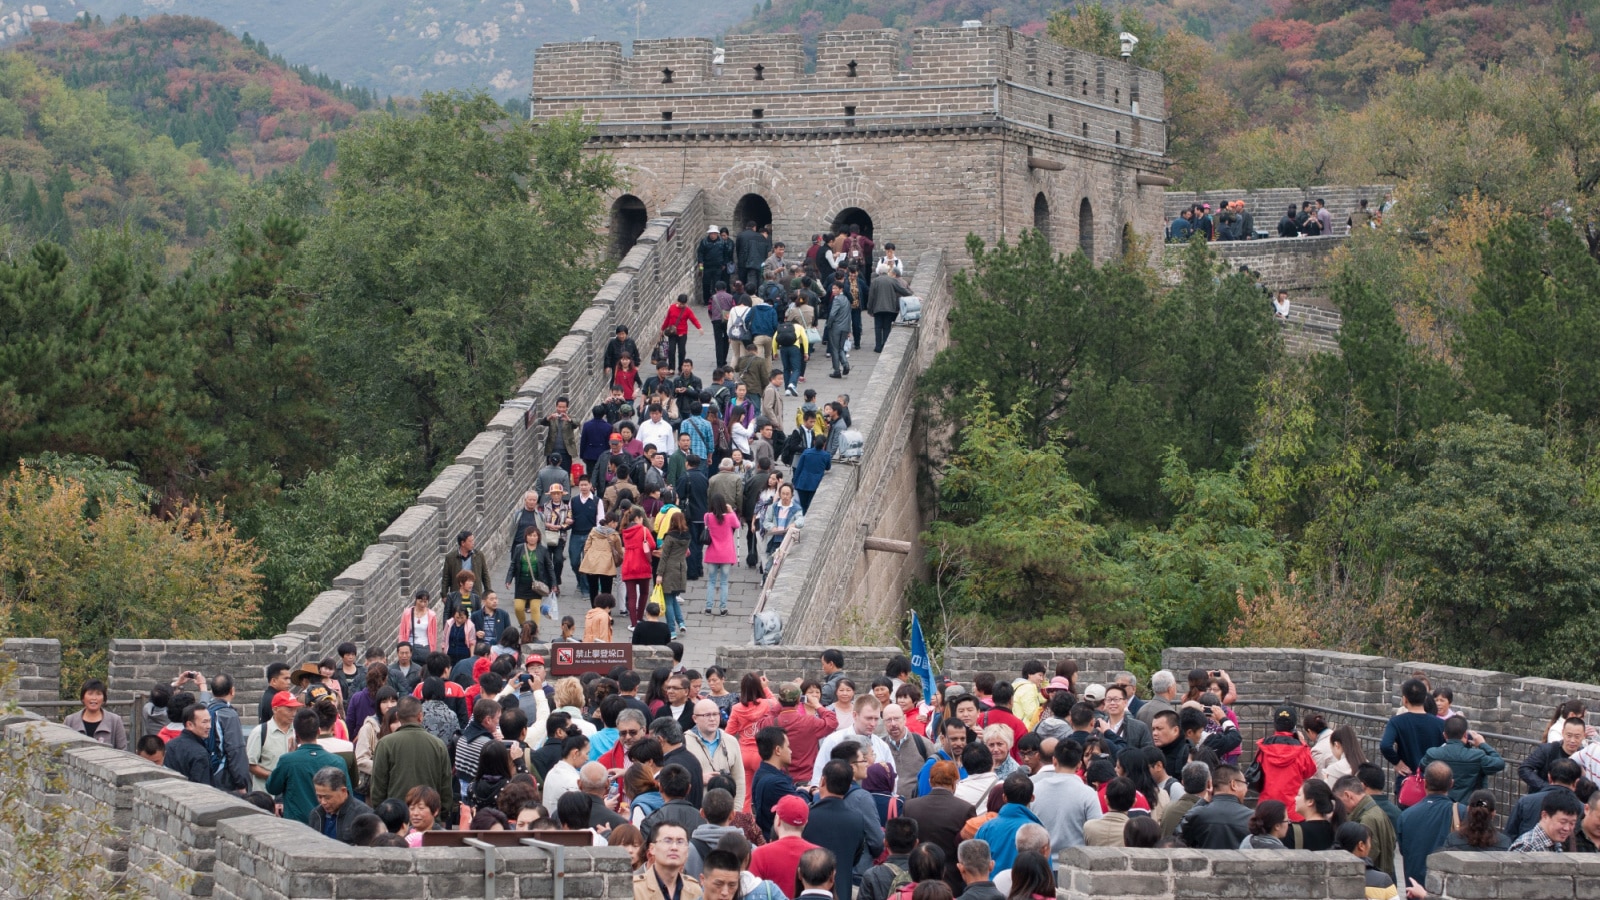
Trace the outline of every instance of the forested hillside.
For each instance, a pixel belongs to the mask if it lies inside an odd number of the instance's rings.
[[[124,19],[108,23],[81,19],[70,24],[37,23],[31,37],[11,46],[63,80],[67,86],[104,93],[111,106],[129,111],[136,122],[182,146],[194,143],[205,158],[257,176],[303,160],[319,169],[333,159],[333,136],[353,122],[359,112],[381,102],[373,92],[344,85],[304,69],[293,70],[281,59],[268,57],[265,46],[249,38],[239,39],[211,20],[180,16],[160,16],[142,20]]]
[[[319,0],[278,0],[271,3],[237,0],[33,0],[57,19],[68,20],[86,10],[109,21],[121,15],[141,16],[156,12],[212,18],[237,35],[247,33],[266,41],[274,50],[329,76],[386,93],[418,96],[424,91],[478,88],[502,100],[527,97],[531,84],[531,53],[540,43],[589,39],[630,41],[635,37],[714,36],[742,21],[752,11],[748,0],[369,0],[330,3]]]

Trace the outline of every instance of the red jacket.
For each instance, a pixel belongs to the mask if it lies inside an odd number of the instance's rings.
[[[691,322],[698,329],[702,329],[701,325],[692,309],[686,304],[674,303],[669,306],[662,329],[663,331],[685,337],[688,333],[688,327]]]
[[[636,524],[623,531],[624,556],[620,576],[625,580],[649,579],[653,576],[652,565],[653,553],[656,543],[650,529],[642,524]]]
[[[820,709],[818,715],[812,715],[805,707],[788,707],[780,710],[774,723],[788,734],[792,760],[787,771],[796,784],[810,783],[820,742],[839,727],[837,716],[832,710]]]
[[[1316,774],[1317,767],[1307,746],[1292,734],[1276,733],[1271,737],[1257,740],[1257,758],[1260,762],[1265,780],[1257,801],[1278,800],[1284,803],[1292,820],[1301,822],[1304,818],[1295,811],[1295,797],[1304,781]]]

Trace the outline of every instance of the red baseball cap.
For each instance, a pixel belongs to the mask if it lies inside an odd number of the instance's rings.
[[[809,818],[809,807],[803,799],[793,795],[789,795],[780,799],[774,809],[776,819],[792,826],[805,826]]]
[[[299,707],[303,706],[300,700],[295,697],[294,694],[288,691],[281,691],[276,693],[271,702],[271,708],[275,709],[283,707]]]
[[[542,666],[546,664],[544,657],[538,654],[530,654],[525,661],[524,666],[540,665]]]
[[[610,441],[622,441],[623,439],[620,433],[613,432],[608,439]]]

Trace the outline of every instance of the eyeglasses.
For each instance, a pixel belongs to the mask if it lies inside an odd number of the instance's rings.
[[[705,718],[706,719],[720,719],[720,713],[713,711],[714,712],[699,713],[695,713],[693,717],[697,719]]]
[[[684,838],[659,838],[653,842],[661,846],[674,847],[682,847],[688,845],[688,840]]]

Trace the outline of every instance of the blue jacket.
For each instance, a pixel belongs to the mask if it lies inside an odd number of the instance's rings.
[[[752,305],[745,321],[752,335],[774,335],[778,325],[776,310],[769,304],[764,303]],[[760,262],[755,263],[759,266]]]
[[[1427,856],[1444,846],[1446,840],[1455,827],[1451,811],[1454,805],[1460,818],[1465,819],[1466,809],[1450,800],[1447,795],[1431,794],[1401,813],[1397,827],[1398,850],[1403,858],[1406,879],[1414,879],[1420,884],[1426,884]]]
[[[1026,805],[1007,803],[1001,808],[996,817],[979,828],[975,838],[988,842],[994,866],[990,878],[1013,867],[1017,855],[1016,834],[1024,824],[1043,824]]]
[[[1172,241],[1187,241],[1194,231],[1191,221],[1180,216],[1171,222],[1168,229],[1168,239]]]
[[[831,468],[831,457],[827,451],[808,447],[796,462],[791,482],[797,491],[813,491],[818,488],[825,472]]]
[[[868,850],[868,828],[860,812],[838,797],[828,797],[817,800],[811,808],[809,820],[802,835],[805,840],[833,852],[836,861],[835,896],[838,900],[851,900],[853,889],[853,873],[857,862],[863,854],[870,856],[876,855]]]
[[[935,754],[926,761],[919,772],[918,781],[917,796],[921,797],[929,794],[931,790],[931,783],[930,778],[932,766],[941,761],[953,761],[946,751],[941,748],[936,750]],[[965,769],[959,766],[959,761],[957,761],[959,774],[962,778],[966,777]]]

